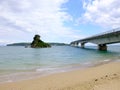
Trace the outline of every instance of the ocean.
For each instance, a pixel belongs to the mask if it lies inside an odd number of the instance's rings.
[[[82,69],[94,66],[99,65],[106,63],[113,62],[119,62],[120,60],[120,46],[118,45],[110,45],[112,46],[108,46],[108,51],[101,51],[97,50],[97,47],[93,46],[88,46],[84,49],[80,48],[80,47],[62,46],[53,46],[50,48],[27,48],[20,46],[8,46],[0,47],[0,83],[11,82],[13,82],[21,80],[30,79],[47,75],[51,74],[56,73],[64,72],[78,69]]]

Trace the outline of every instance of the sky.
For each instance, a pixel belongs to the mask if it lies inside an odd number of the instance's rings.
[[[35,34],[39,34],[40,35],[42,40],[46,42],[56,42],[69,43],[75,40],[81,39],[84,38],[100,33],[105,32],[112,29],[120,27],[120,0],[0,0],[0,45],[3,44],[13,43],[18,42],[32,42],[33,38]]]

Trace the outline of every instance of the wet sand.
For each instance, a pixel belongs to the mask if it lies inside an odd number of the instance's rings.
[[[113,62],[111,63],[102,65],[88,68],[83,70],[76,70],[68,72],[53,74],[51,75],[38,78],[29,80],[25,80],[16,82],[12,82],[1,84],[0,85],[0,90],[120,90],[120,62]]]

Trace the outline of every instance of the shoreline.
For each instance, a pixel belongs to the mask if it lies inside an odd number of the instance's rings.
[[[92,63],[75,64],[72,64],[67,66],[59,67],[60,68],[56,67],[53,67],[41,68],[29,71],[26,70],[26,72],[18,72],[4,75],[0,76],[0,84],[2,84],[12,82],[17,82],[21,81],[34,79],[36,78],[40,78],[46,76],[50,76],[48,75],[54,74],[66,72],[69,72],[78,70],[82,70],[87,69],[92,67],[96,67],[106,64],[114,62],[119,62],[120,60],[102,60],[104,61],[100,61]]]
[[[0,84],[0,90],[105,90],[107,89],[103,89],[108,87],[112,87],[111,88],[106,90],[113,90],[115,89],[113,88],[117,88],[114,90],[118,90],[120,89],[120,62],[110,62],[110,63],[99,65],[96,66],[83,69],[70,71],[69,72],[65,72],[57,73],[46,76],[41,77],[28,80],[19,81],[15,82],[12,82]]]

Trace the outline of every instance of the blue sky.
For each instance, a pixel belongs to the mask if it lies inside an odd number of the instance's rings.
[[[120,1],[118,0],[0,0],[0,44],[4,44],[18,42],[31,42],[35,34],[39,34],[40,35],[42,40],[46,42],[59,42],[70,43],[71,41],[91,36],[92,35],[110,30],[113,28],[116,28],[120,26]]]

